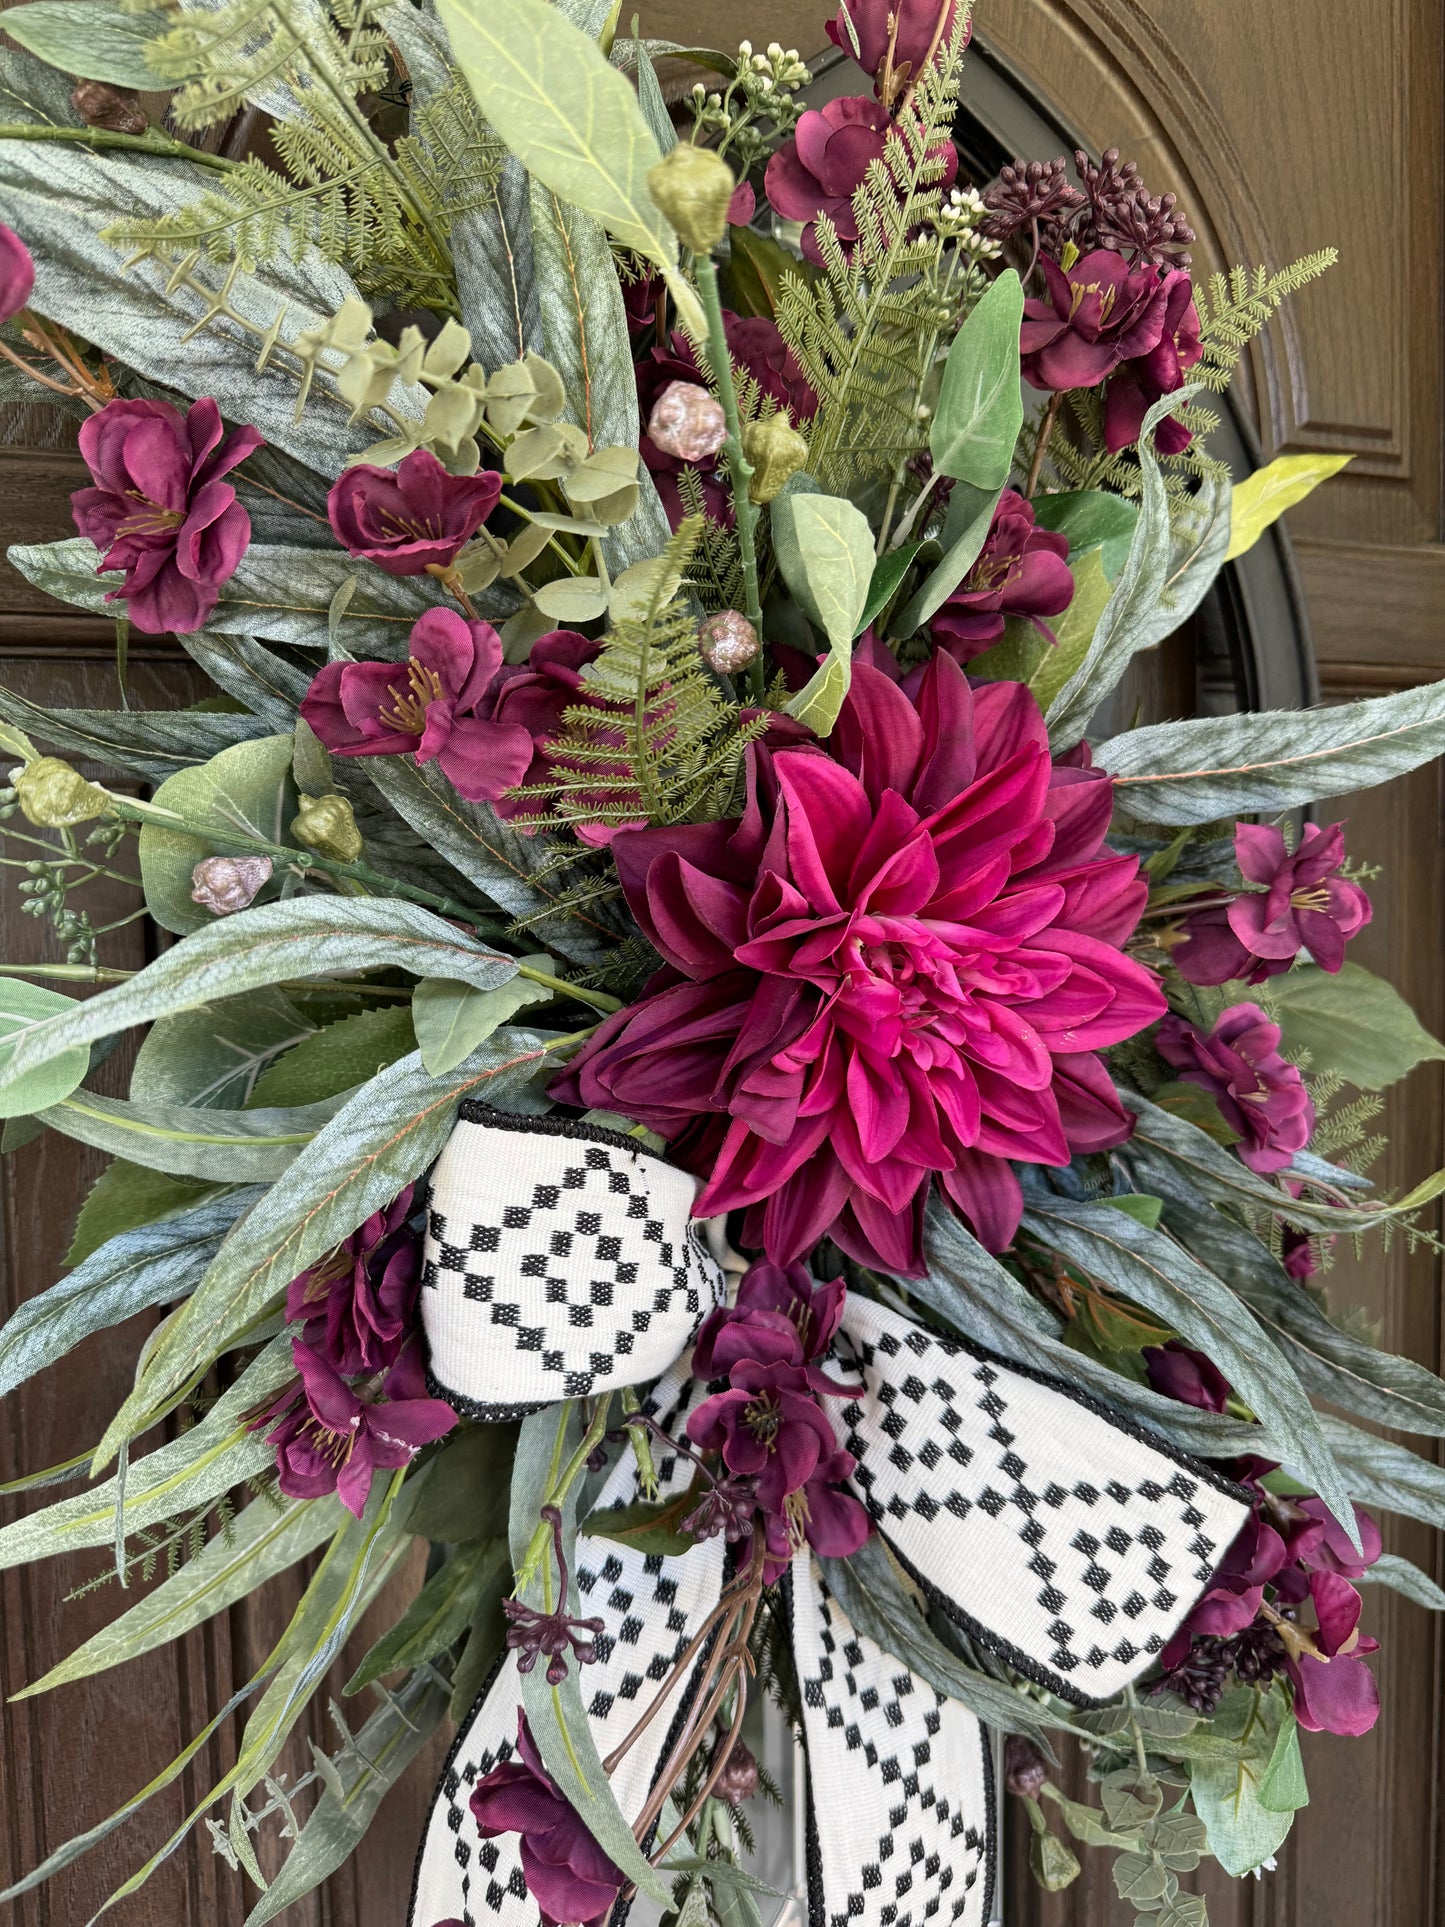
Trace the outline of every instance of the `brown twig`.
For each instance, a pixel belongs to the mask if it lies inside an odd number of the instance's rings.
[[[1041,472],[1045,455],[1062,405],[1063,391],[1056,391],[1052,396],[1043,417],[1028,474],[1024,492],[1026,500],[1033,498]]]

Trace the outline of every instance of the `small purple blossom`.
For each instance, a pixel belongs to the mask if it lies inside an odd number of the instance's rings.
[[[503,1601],[503,1611],[508,1623],[505,1640],[508,1649],[518,1652],[517,1671],[530,1674],[539,1656],[548,1658],[547,1684],[557,1686],[567,1675],[567,1655],[570,1650],[580,1667],[596,1660],[595,1638],[606,1629],[601,1617],[575,1618],[564,1610],[570,1587],[570,1575],[564,1548],[561,1511],[554,1505],[543,1507],[540,1519],[551,1528],[558,1573],[558,1598],[564,1603],[553,1611],[540,1611],[514,1597]]]
[[[1363,888],[1340,874],[1345,856],[1344,825],[1306,825],[1296,850],[1289,852],[1279,828],[1238,823],[1235,832],[1236,859],[1244,881],[1258,887],[1186,915],[1182,927],[1183,940],[1173,952],[1173,962],[1188,982],[1211,987],[1237,978],[1254,984],[1287,970],[1302,949],[1325,971],[1337,973],[1344,960],[1345,944],[1372,919],[1372,903]]]
[[[729,1545],[749,1536],[757,1508],[758,1481],[754,1479],[730,1476],[716,1482],[704,1493],[696,1506],[680,1522],[683,1531],[699,1539],[710,1539],[721,1533]]]
[[[345,1377],[389,1369],[413,1328],[421,1268],[420,1241],[408,1224],[415,1201],[415,1186],[407,1186],[387,1208],[372,1215],[333,1252],[293,1280],[286,1295],[287,1320],[305,1320],[304,1342]]]
[[[610,1913],[625,1879],[547,1774],[523,1713],[519,1708],[516,1758],[496,1767],[476,1784],[468,1804],[483,1840],[514,1832],[520,1835],[520,1860],[527,1893],[538,1908],[543,1927],[592,1927]]]
[[[502,476],[487,470],[472,476],[453,476],[430,450],[420,449],[405,457],[395,470],[360,462],[344,470],[328,494],[328,513],[335,537],[352,555],[370,561],[390,575],[403,577],[450,570],[463,546],[489,518],[502,492]]]
[[[1054,639],[1043,618],[1061,615],[1071,603],[1076,587],[1067,562],[1069,543],[1067,535],[1037,527],[1032,503],[1012,488],[1002,494],[981,552],[966,578],[935,613],[931,625],[934,642],[963,666],[1003,637],[1006,618],[1011,616],[1030,621],[1051,644]]]
[[[1039,259],[1049,298],[1026,300],[1021,335],[1022,373],[1034,388],[1055,391],[1097,386],[1122,363],[1150,353],[1159,345],[1165,325],[1168,296],[1158,273],[1151,268],[1131,268],[1121,255],[1101,247],[1083,255],[1067,270],[1045,252]]]
[[[1161,1055],[1188,1081],[1213,1095],[1225,1120],[1242,1140],[1237,1148],[1243,1162],[1261,1175],[1284,1169],[1308,1143],[1315,1124],[1315,1112],[1298,1068],[1279,1055],[1280,1030],[1257,1005],[1245,1003],[1226,1008],[1207,1035],[1181,1017],[1170,1015],[1160,1025],[1156,1041]]]

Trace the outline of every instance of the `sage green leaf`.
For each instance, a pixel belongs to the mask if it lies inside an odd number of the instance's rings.
[[[1003,489],[981,490],[960,482],[952,491],[942,530],[943,556],[900,613],[888,625],[895,635],[907,638],[932,617],[965,578],[984,547]]]
[[[446,1684],[433,1667],[417,1669],[371,1716],[356,1736],[334,1756],[325,1791],[305,1822],[280,1871],[248,1915],[244,1927],[263,1927],[322,1883],[345,1862],[362,1839],[384,1797],[440,1725],[448,1707]]]
[[[1288,1709],[1281,1690],[1258,1694],[1252,1688],[1236,1688],[1224,1695],[1210,1724],[1219,1739],[1235,1742],[1229,1750],[1194,1760],[1190,1777],[1193,1806],[1208,1830],[1210,1850],[1226,1871],[1238,1879],[1274,1855],[1290,1829],[1293,1813],[1271,1811],[1259,1798]]]
[[[1149,726],[1114,737],[1097,749],[1094,759],[1114,775],[1119,806],[1130,815],[1150,823],[1184,825],[1251,813],[1272,813],[1386,782],[1438,757],[1445,749],[1445,682],[1433,682],[1392,694],[1317,710],[1268,712]]]
[[[397,900],[325,898],[317,896],[258,906],[217,922],[167,951],[135,978],[57,1014],[36,1020],[13,1047],[8,1062],[0,1068],[0,1095],[9,1090],[20,1076],[70,1050],[156,1018],[296,977],[396,967],[418,976],[447,975],[486,989],[515,975],[515,961],[496,955],[423,908]]]
[[[936,1638],[913,1603],[881,1538],[875,1534],[849,1558],[818,1561],[825,1580],[854,1628],[937,1690],[967,1708],[978,1718],[999,1731],[1040,1736],[1048,1731],[1083,1732],[1068,1719],[1052,1713],[1046,1705],[965,1664]]]
[[[214,832],[215,841],[146,822],[139,834],[139,860],[149,913],[164,929],[184,934],[215,924],[215,914],[192,899],[194,866],[212,853],[228,833],[281,845],[288,843],[288,826],[298,804],[291,772],[292,741],[289,735],[275,735],[233,745],[199,768],[180,770],[155,791],[154,803]]]
[[[138,1312],[185,1296],[200,1279],[238,1215],[260,1195],[258,1191],[235,1191],[222,1198],[207,1200],[157,1223],[118,1229],[62,1280],[20,1304],[0,1332],[0,1396],[5,1394],[67,1354],[91,1334],[117,1325]]]
[[[201,764],[227,747],[265,733],[263,724],[254,716],[194,711],[117,711],[43,707],[6,688],[0,687],[0,713],[56,749],[159,783],[179,769]],[[14,550],[32,559],[44,549],[66,545],[53,544]]]
[[[281,1177],[296,1157],[338,1109],[339,1098],[308,1106],[235,1112],[166,1105],[140,1105],[81,1091],[36,1114],[50,1127],[75,1140],[162,1172],[219,1183],[270,1183]]]
[[[462,1424],[446,1435],[443,1445],[425,1464],[410,1473],[395,1507],[394,1519],[399,1528],[430,1541],[451,1544],[504,1537],[507,1532],[510,1478],[519,1432],[515,1423]]]
[[[671,1890],[643,1855],[617,1803],[598,1753],[582,1695],[579,1666],[573,1664],[557,1687],[548,1686],[544,1668],[519,1675],[527,1721],[547,1771],[600,1847],[639,1889],[666,1905]],[[514,1566],[518,1567],[551,1492],[559,1453],[573,1450],[581,1435],[575,1402],[548,1407],[523,1420],[514,1468],[509,1536]],[[564,1548],[573,1577],[567,1610],[575,1616],[582,1611],[575,1579],[576,1513],[579,1485],[574,1481],[561,1506]],[[540,1573],[527,1591],[515,1595],[538,1607],[543,1597]]]
[[[809,617],[822,629],[830,645],[829,659],[787,703],[787,712],[811,726],[820,737],[830,733],[850,686],[852,645],[868,598],[874,569],[873,537],[866,517],[848,500],[800,490],[782,493],[772,505],[771,524],[774,555],[790,591]]]
[[[1300,1749],[1298,1721],[1291,1711],[1281,1723],[1274,1750],[1259,1789],[1260,1804],[1270,1811],[1291,1814],[1308,1803],[1309,1795]]]
[[[1221,1280],[1172,1239],[1120,1213],[1097,1205],[1059,1199],[1034,1203],[1025,1210],[1023,1225],[1030,1233],[1112,1289],[1165,1319],[1187,1342],[1205,1352],[1229,1380],[1237,1395],[1257,1414],[1293,1468],[1306,1478],[1353,1540],[1356,1536],[1353,1508],[1316,1416],[1289,1361],[1266,1337],[1248,1309]]]
[[[187,650],[208,678],[274,731],[291,731],[297,719],[298,705],[308,689],[310,678],[253,638],[201,630],[180,638]]]
[[[857,633],[861,635],[890,602],[923,544],[922,540],[915,538],[886,553],[875,562],[867,597],[857,623]]]
[[[1321,1421],[1350,1494],[1358,1501],[1445,1529],[1445,1468],[1405,1447],[1326,1413]]]
[[[969,313],[950,346],[930,431],[930,447],[936,471],[984,491],[998,490],[1007,482],[1023,418],[1020,364],[1020,328],[1023,312],[1023,289],[1016,271],[1010,267],[998,275]]]
[[[226,1532],[217,1534],[161,1584],[79,1646],[41,1678],[20,1690],[13,1697],[28,1698],[74,1680],[91,1677],[170,1642],[253,1592],[336,1534],[340,1508],[334,1496],[292,1505],[259,1498],[241,1510]]]
[[[74,1236],[64,1262],[69,1266],[80,1266],[112,1238],[173,1216],[214,1193],[216,1186],[206,1181],[177,1177],[117,1158],[110,1163],[91,1187],[78,1215]]]
[[[572,577],[563,575],[545,584],[537,590],[534,600],[542,615],[557,623],[582,623],[594,620],[607,612],[609,591],[600,577],[589,575]]]
[[[1070,543],[1069,558],[1071,565],[1090,549],[1099,548],[1105,574],[1111,581],[1118,575],[1128,555],[1138,518],[1138,505],[1128,498],[1098,489],[1036,495],[1031,501],[1037,526],[1067,535]]]
[[[443,1080],[429,1077],[416,1053],[387,1068],[352,1098],[300,1153],[285,1176],[235,1228],[194,1293],[158,1336],[130,1395],[98,1447],[99,1464],[136,1433],[233,1338],[267,1313],[293,1278],[324,1255],[428,1168],[443,1147],[463,1097],[484,1092],[492,1102],[528,1112],[547,1108],[529,1084],[561,1061],[550,1053],[556,1040],[506,1028]]]
[[[1046,709],[1086,658],[1111,593],[1104,565],[1102,545],[1086,550],[1073,564],[1076,591],[1069,606],[1053,625],[1055,640],[1053,647],[1045,646],[1036,669],[1026,679],[1040,707]]]
[[[1168,1884],[1168,1874],[1162,1863],[1148,1853],[1127,1851],[1118,1855],[1111,1870],[1116,1889],[1120,1896],[1142,1910],[1149,1910],[1166,1895]]]
[[[271,1059],[310,1036],[316,1027],[278,987],[268,986],[244,995],[158,1019],[150,1028],[137,1055],[129,1086],[132,1100],[143,1103],[169,1103],[237,1110],[252,1101],[258,1079]],[[272,1103],[312,1101],[304,1099],[267,1099]]]
[[[727,296],[724,304],[743,317],[775,318],[786,276],[809,282],[819,273],[808,260],[801,259],[774,239],[750,227],[731,226],[729,230],[729,259],[726,271]]]
[[[90,1053],[83,1045],[70,1048],[37,1064],[32,1070],[15,1072],[13,1059],[23,1040],[40,1026],[78,1008],[76,1000],[19,978],[6,978],[0,982],[0,1117],[19,1118],[38,1113],[66,1097],[79,1086],[89,1069]]]
[[[661,153],[665,155],[677,142],[677,134],[666,105],[653,60],[645,42],[640,39],[633,39],[633,56],[639,101],[644,117]]]
[[[465,1721],[480,1700],[491,1676],[497,1658],[503,1649],[507,1624],[500,1601],[494,1603],[484,1601],[469,1631],[467,1640],[453,1674],[449,1716],[458,1725]]]
[[[0,1570],[96,1545],[112,1546],[117,1536],[116,1504],[122,1501],[126,1536],[186,1511],[203,1507],[257,1473],[274,1468],[275,1454],[260,1433],[245,1430],[246,1415],[271,1398],[294,1374],[290,1338],[280,1335],[269,1342],[197,1425],[127,1467],[123,1493],[115,1476],[0,1528]]]
[[[1431,1577],[1407,1560],[1395,1554],[1383,1554],[1354,1583],[1368,1583],[1384,1585],[1431,1611],[1445,1611],[1445,1592]]]
[[[509,1590],[511,1567],[505,1538],[458,1546],[417,1595],[399,1621],[371,1647],[346,1684],[348,1696],[393,1671],[430,1662],[447,1652],[471,1625],[485,1596],[499,1598]]]
[[[166,27],[169,17],[163,12],[132,12],[105,0],[35,0],[9,24],[6,31],[32,54],[75,77],[109,82],[112,86],[154,92],[162,85],[144,62],[144,45]]]
[[[307,1105],[355,1089],[416,1048],[409,1007],[402,1003],[393,1006],[360,1011],[312,1032],[283,1056],[272,1061],[257,1080],[252,1101],[258,1105]]]
[[[1297,968],[1270,982],[1270,1001],[1282,1029],[1285,1049],[1291,1054],[1308,1051],[1310,1074],[1334,1073],[1360,1090],[1383,1090],[1423,1062],[1445,1060],[1445,1047],[1428,1032],[1392,984],[1356,963],[1346,961],[1334,975],[1312,965]]]
[[[1179,1893],[1165,1903],[1159,1912],[1148,1917],[1148,1927],[1208,1927],[1207,1902],[1203,1895]]]
[[[552,1000],[552,989],[517,975],[506,983],[486,991],[449,979],[429,979],[418,984],[413,994],[411,1016],[422,1061],[428,1072],[436,1077],[450,1072],[507,1021],[527,1006]],[[555,975],[556,962],[543,952],[523,957],[519,962]]]
[[[1056,752],[1076,745],[1093,714],[1118,683],[1134,654],[1159,644],[1193,612],[1217,576],[1229,538],[1229,482],[1206,478],[1196,495],[1178,505],[1173,516],[1153,448],[1153,434],[1164,419],[1198,391],[1196,385],[1163,397],[1146,412],[1138,441],[1141,482],[1140,510],[1128,556],[1082,662],[1050,705],[1046,718]]]

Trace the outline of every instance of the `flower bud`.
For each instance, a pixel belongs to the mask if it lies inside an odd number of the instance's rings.
[[[739,1804],[753,1797],[759,1788],[759,1772],[757,1762],[750,1749],[739,1739],[733,1745],[720,1774],[714,1784],[715,1796],[731,1804]]]
[[[272,860],[266,856],[235,857],[213,856],[196,863],[192,873],[192,900],[219,916],[232,914],[248,907],[272,875]]]
[[[97,80],[82,80],[72,91],[71,104],[87,125],[131,135],[143,134],[149,126],[148,117],[140,105],[137,93],[133,89],[116,87]]]
[[[23,815],[35,826],[50,828],[68,827],[97,818],[106,812],[110,802],[105,792],[58,757],[46,756],[33,761],[11,775]]]
[[[1045,1828],[1032,1834],[1029,1851],[1030,1868],[1036,1881],[1048,1893],[1058,1892],[1068,1887],[1078,1876],[1081,1870],[1079,1862],[1065,1842]]]
[[[709,616],[700,627],[698,643],[700,653],[711,669],[720,674],[733,675],[748,667],[759,653],[759,638],[753,626],[741,612],[729,609]]]
[[[726,421],[721,403],[703,387],[683,381],[673,381],[664,388],[653,408],[648,425],[648,434],[658,450],[684,461],[698,463],[709,460],[716,455],[726,439]]]
[[[1047,1766],[1043,1755],[1032,1742],[1020,1735],[1008,1735],[1004,1755],[1004,1778],[1007,1791],[1015,1795],[1037,1799],[1047,1778]]]
[[[728,207],[737,182],[726,162],[711,150],[680,141],[662,161],[649,170],[647,178],[651,197],[687,247],[695,253],[711,253],[726,233]]]
[[[353,863],[361,856],[363,839],[357,827],[351,803],[338,793],[316,798],[303,793],[300,797],[300,811],[291,823],[291,833],[298,842],[324,856],[343,863]]]
[[[804,467],[808,453],[807,441],[789,424],[786,414],[780,411],[765,419],[753,422],[743,429],[741,438],[744,455],[754,471],[749,484],[749,500],[757,505],[766,505],[776,498],[790,477]]]

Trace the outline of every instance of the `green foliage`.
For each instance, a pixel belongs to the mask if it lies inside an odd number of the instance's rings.
[[[787,711],[825,737],[831,731],[850,687],[853,640],[861,628],[874,572],[874,545],[868,520],[850,501],[799,489],[786,489],[773,504],[771,525],[774,553],[781,573],[795,599],[824,632],[829,644],[829,657],[787,705]]]
[[[192,900],[194,865],[212,853],[227,831],[277,845],[287,842],[287,825],[297,805],[291,776],[292,738],[279,735],[233,745],[199,768],[180,770],[160,786],[153,800],[158,809],[173,811],[213,832],[210,838],[177,831],[158,823],[145,823],[139,837],[140,866],[149,913],[165,929],[179,933],[195,932],[216,921],[213,912]]]
[[[1019,364],[1020,325],[1023,313],[1023,291],[1015,271],[1006,269],[988,288],[965,319],[949,350],[928,440],[936,470],[982,491],[998,490],[1007,482],[1023,417]]]
[[[1238,265],[1227,275],[1214,273],[1205,289],[1196,289],[1196,304],[1200,317],[1204,355],[1190,377],[1217,392],[1226,388],[1245,348],[1290,296],[1338,262],[1338,251],[1331,247],[1308,254],[1274,274],[1262,265],[1250,271]]]
[[[1294,1718],[1281,1687],[1265,1693],[1244,1686],[1225,1694],[1211,1723],[1212,1733],[1226,1744],[1192,1762],[1191,1791],[1195,1807],[1207,1830],[1210,1850],[1227,1872],[1238,1877],[1253,1870],[1272,1855],[1290,1830],[1294,1808],[1307,1798],[1302,1773],[1296,1776],[1287,1759],[1276,1765],[1278,1755],[1296,1743]],[[1267,1803],[1266,1790],[1272,1798],[1295,1803],[1277,1808]]]
[[[527,1006],[548,1000],[554,993],[547,987],[517,976],[506,984],[485,991],[443,978],[420,982],[414,991],[411,1017],[424,1066],[431,1075],[443,1075],[452,1070],[500,1026]],[[556,965],[544,952],[522,958],[521,962],[552,974]]]
[[[1271,1002],[1280,1022],[1285,1050],[1292,1055],[1307,1052],[1310,1072],[1330,1072],[1362,1091],[1377,1092],[1397,1081],[1420,1063],[1445,1060],[1445,1046],[1428,1033],[1394,986],[1357,963],[1346,961],[1336,973],[1328,973],[1313,965],[1303,965],[1270,982]]]
[[[7,32],[29,51],[71,75],[144,91],[154,90],[157,80],[144,59],[145,44],[163,23],[163,16],[147,7],[145,11],[124,8],[104,0],[34,0],[22,21],[19,17],[7,27]]]
[[[312,1104],[362,1085],[415,1048],[410,1011],[404,1001],[393,1005],[354,1012],[307,1036],[266,1068],[256,1082],[252,1101],[258,1105]]]
[[[510,1585],[510,1565],[505,1537],[458,1546],[423,1587],[398,1622],[371,1647],[346,1684],[346,1693],[353,1694],[389,1673],[439,1659],[468,1631],[485,1599],[500,1600]]]
[[[84,1046],[69,1048],[17,1076],[6,1075],[15,1052],[30,1031],[74,1009],[76,1001],[46,987],[9,977],[0,984],[0,1077],[5,1085],[0,1095],[0,1117],[15,1118],[42,1110],[62,1100],[80,1084],[89,1069],[90,1053]]]
[[[78,1215],[74,1236],[65,1261],[71,1267],[82,1264],[112,1238],[169,1217],[200,1201],[214,1189],[210,1181],[191,1179],[156,1171],[121,1158],[114,1158],[91,1188]]]

